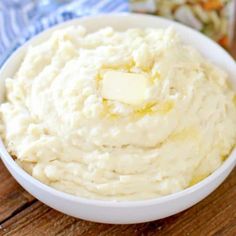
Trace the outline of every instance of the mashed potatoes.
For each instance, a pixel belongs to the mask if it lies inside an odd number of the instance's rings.
[[[0,111],[2,127],[1,131],[3,140],[9,152],[23,168],[33,176],[44,183],[62,191],[89,198],[127,200],[147,199],[169,194],[182,190],[206,177],[219,167],[235,145],[236,137],[236,117],[235,94],[227,83],[227,74],[210,63],[191,47],[184,45],[173,30],[149,29],[131,29],[124,32],[117,32],[109,27],[88,35],[83,27],[69,27],[54,32],[49,39],[36,46],[29,47],[24,59],[15,77],[6,79],[6,102],[1,105]]]

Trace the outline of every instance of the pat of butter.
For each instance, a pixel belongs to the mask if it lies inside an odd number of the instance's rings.
[[[113,100],[132,105],[137,105],[143,102],[145,98],[146,89],[148,88],[149,83],[147,75],[143,74],[131,73],[115,71],[110,70],[112,71],[106,71],[103,75],[101,86],[101,91],[102,97],[109,100]]]

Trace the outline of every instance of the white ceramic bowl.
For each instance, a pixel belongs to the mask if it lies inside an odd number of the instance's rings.
[[[221,167],[208,177],[199,183],[180,192],[174,194],[151,200],[133,201],[104,201],[87,199],[70,195],[56,190],[40,182],[32,177],[19,167],[7,152],[1,140],[0,142],[0,154],[4,163],[10,172],[19,183],[30,193],[38,199],[49,206],[57,210],[72,216],[92,221],[106,223],[115,223],[117,224],[145,222],[160,219],[182,211],[192,206],[203,199],[219,186],[232,170],[236,163],[236,150],[231,154]],[[24,54],[25,50],[29,44],[35,44],[48,37],[52,30],[70,25],[79,24],[86,26],[89,31],[93,31],[106,26],[111,26],[118,30],[124,30],[134,27],[142,27],[140,28],[150,27],[165,28],[170,26],[174,27],[186,43],[192,45],[210,60],[229,73],[232,84],[236,87],[236,66],[235,62],[220,46],[201,34],[189,28],[174,22],[160,18],[151,16],[132,14],[117,14],[115,15],[105,15],[73,20],[57,26],[38,35],[31,40],[12,55],[5,64],[0,71],[0,89],[4,92],[4,78],[13,75],[18,68]]]

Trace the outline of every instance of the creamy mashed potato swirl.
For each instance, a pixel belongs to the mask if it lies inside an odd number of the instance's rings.
[[[10,153],[23,168],[38,180],[57,189],[79,196],[100,199],[135,200],[152,198],[169,194],[182,190],[206,177],[219,167],[235,145],[236,137],[236,117],[235,94],[228,84],[226,73],[210,63],[191,47],[183,44],[176,33],[171,29],[131,29],[120,33],[110,28],[105,28],[93,33],[87,34],[85,28],[79,27],[70,27],[53,32],[49,39],[36,46],[30,46],[18,71],[13,78],[6,78],[6,101],[1,106],[0,111],[2,128],[1,135]],[[123,87],[117,96],[111,92],[114,86],[119,88],[120,78],[122,78]],[[132,86],[126,86],[128,79],[132,82]],[[109,84],[104,80],[106,76]]]

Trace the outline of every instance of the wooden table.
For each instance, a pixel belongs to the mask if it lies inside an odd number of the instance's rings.
[[[17,184],[0,161],[0,236],[11,235],[28,236],[26,235],[39,236],[44,235],[49,236],[53,235],[78,236],[82,235],[87,236],[101,235],[102,236],[113,236],[117,235],[132,236],[150,236],[154,235],[163,236],[208,236],[212,235],[217,236],[236,236],[236,168],[223,184],[213,193],[207,198],[188,210],[168,218],[148,223],[132,225],[110,225],[88,222],[71,217],[58,212],[48,207],[34,198]],[[232,51],[236,59],[236,39],[235,45]]]

